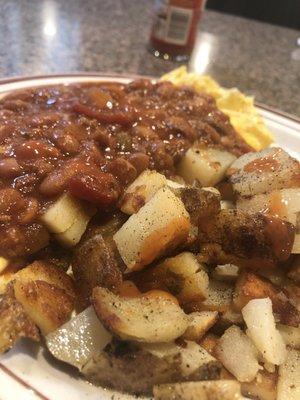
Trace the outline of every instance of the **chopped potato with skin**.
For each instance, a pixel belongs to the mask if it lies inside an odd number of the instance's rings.
[[[125,213],[130,215],[136,213],[157,191],[163,187],[167,185],[167,180],[165,176],[155,171],[145,170],[136,178],[134,182],[130,184],[128,188],[125,191],[120,202],[120,207],[121,211]]]
[[[218,265],[214,270],[213,273],[213,277],[218,280],[225,281],[235,281],[237,278],[239,273],[239,269],[240,268],[235,265],[231,264],[226,264],[222,265]]]
[[[300,313],[284,294],[284,293],[270,282],[260,276],[251,272],[244,272],[239,277],[236,284],[233,300],[234,305],[237,310],[241,310],[250,300],[269,297],[272,302],[273,309],[281,323],[297,327],[300,322]]]
[[[293,348],[300,349],[300,326],[296,327],[292,327],[287,325],[279,324],[278,323],[277,327],[286,345],[291,347]]]
[[[14,293],[12,285],[10,286],[5,294],[0,296],[0,323],[1,327],[0,334],[0,354],[8,350],[22,337],[26,337],[39,342],[40,336],[38,329],[31,318],[28,316],[23,307],[16,299]]]
[[[201,312],[194,312],[189,315],[189,323],[188,327],[183,336],[184,339],[189,340],[195,341],[199,341],[210,328],[214,325],[217,320],[218,316],[218,312],[214,311],[205,311]]]
[[[259,194],[271,192],[275,190],[286,189],[295,187],[299,187],[300,166],[299,162],[288,154],[281,148],[269,148],[257,153],[247,153],[240,157],[232,164],[227,173],[232,184],[234,192],[241,196],[253,196]]]
[[[295,237],[293,245],[291,252],[293,254],[300,254],[300,234],[296,234]]]
[[[194,400],[198,399],[205,400],[241,400],[245,398],[241,394],[240,384],[236,381],[232,380],[219,380],[215,381],[187,382],[154,386],[153,391],[155,400]]]
[[[253,381],[249,382],[243,382],[241,386],[242,386],[242,392],[244,395],[259,399],[260,400],[276,400],[277,394],[277,381],[278,377],[277,373],[270,373],[264,370],[258,372],[256,377]]]
[[[263,299],[255,299],[250,301],[242,310],[243,317],[248,329],[247,334],[261,353],[265,361],[277,365],[283,364],[286,356],[286,347],[282,337],[281,336],[275,325],[275,320],[272,311],[272,301],[268,298]]]
[[[80,240],[86,229],[89,222],[91,218],[95,213],[95,207],[91,207],[88,209],[81,209],[76,218],[69,228],[63,232],[54,235],[55,239],[63,246],[68,248],[76,245]]]
[[[249,214],[243,211],[232,209],[222,211],[206,220],[201,220],[198,227],[199,231],[200,253],[206,262],[220,264],[229,262],[247,268],[270,268],[275,266],[278,261],[283,261],[287,260],[291,253],[294,239],[295,229],[293,225],[288,222],[275,217],[267,216],[259,213],[253,214]]]
[[[50,232],[58,234],[64,232],[70,228],[74,223],[80,214],[84,212],[81,202],[77,199],[72,196],[68,193],[64,193],[42,214],[40,218],[41,222],[45,225]]]
[[[209,277],[205,271],[201,270],[193,275],[191,275],[185,278],[182,289],[177,296],[178,300],[182,303],[187,303],[193,301],[198,301],[202,299],[206,299],[208,296]]]
[[[144,292],[148,290],[157,289],[166,290],[177,298],[182,304],[187,302],[206,299],[207,295],[208,281],[209,279],[203,265],[199,263],[195,255],[189,252],[185,252],[177,255],[177,256],[165,259],[161,264],[144,270],[138,273],[135,277],[135,281],[140,290]]]
[[[233,291],[233,287],[229,284],[222,282],[216,281],[211,279],[209,283],[208,290],[208,294],[207,298],[203,302],[199,303],[199,309],[203,311],[213,311],[224,312],[229,309],[232,302]]]
[[[288,189],[284,189],[272,191],[271,193],[261,194],[256,195],[249,198],[239,197],[237,201],[237,208],[244,211],[253,213],[260,212],[278,217],[288,221],[294,225],[296,225],[297,215],[300,211],[300,188],[292,188]]]
[[[7,268],[10,262],[9,260],[3,257],[0,257],[0,274]]]
[[[182,335],[185,331],[188,325],[188,317],[179,306],[175,299],[169,294],[161,291],[153,296],[145,294],[137,298],[122,298],[103,288],[98,287],[93,290],[92,300],[97,316],[107,329],[124,340],[133,340],[152,343],[159,342],[168,342]]]
[[[187,377],[190,379],[205,379],[205,373],[202,368],[207,369],[207,374],[210,374],[210,378],[214,375],[215,377],[219,377],[221,366],[219,362],[203,348],[198,344],[192,341],[185,341],[182,346],[176,344],[172,342],[168,343],[148,344],[144,344],[142,347],[152,354],[160,358],[168,360],[170,364],[176,355],[180,355],[181,360],[180,367],[181,373],[183,377]]]
[[[13,287],[15,296],[17,300],[23,307],[26,313],[40,329],[44,335],[56,329],[63,324],[70,318],[71,314],[75,307],[75,300],[76,296],[73,281],[66,273],[58,268],[51,265],[40,262],[34,262],[34,263],[19,271],[14,277]]]
[[[46,343],[49,350],[54,357],[75,366],[80,369],[93,355],[104,349],[107,344],[111,341],[112,337],[110,333],[105,329],[97,317],[92,306],[90,306],[82,312],[60,327],[46,336]]]
[[[212,186],[221,181],[225,174],[227,169],[236,158],[234,155],[226,151],[215,148],[201,148],[200,146],[194,145],[194,147],[190,148],[179,163],[177,171],[187,182],[191,184],[196,180],[203,186]]]
[[[216,357],[220,360],[227,370],[233,374],[239,382],[249,382],[254,379],[260,367],[258,361],[258,352],[251,341],[243,331],[238,327],[234,325],[227,329],[219,340],[215,350]]]
[[[299,400],[300,396],[300,351],[293,349],[287,349],[287,356],[285,361],[279,368],[279,374],[277,390],[277,400]]]
[[[149,264],[169,250],[184,242],[188,236],[190,228],[190,218],[181,200],[177,198],[171,190],[167,188],[162,188],[135,214],[130,217],[114,236],[115,243],[122,258],[129,270],[138,270]]]
[[[150,395],[152,392],[153,385],[163,383],[180,382],[188,379],[197,380],[218,379],[220,376],[221,364],[198,345],[192,342],[186,342],[179,346],[173,342],[152,344],[147,343],[127,342],[116,342],[114,341],[101,352],[91,358],[83,368],[83,372],[86,378],[97,385],[107,386],[124,392],[128,392],[137,395],[145,394]]]
[[[294,255],[294,259],[287,275],[289,278],[298,283],[300,283],[300,255],[296,255],[295,257]]]

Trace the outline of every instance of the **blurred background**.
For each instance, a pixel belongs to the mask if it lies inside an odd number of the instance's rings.
[[[258,20],[297,29],[300,29],[300,4],[299,0],[250,0],[208,0],[207,4],[207,8],[210,9],[228,13]]]
[[[195,44],[190,59],[183,62],[165,60],[154,56],[149,51],[149,41],[154,18],[154,6],[158,2],[153,0],[0,0],[0,77],[6,77],[20,75],[39,75],[70,72],[90,71],[148,75],[157,77],[177,67],[186,63],[190,70],[211,75],[222,85],[228,87],[237,86],[246,93],[255,95],[257,100],[292,114],[300,116],[300,0],[221,0],[208,0],[207,4],[195,33]],[[182,0],[172,0],[179,4]]]

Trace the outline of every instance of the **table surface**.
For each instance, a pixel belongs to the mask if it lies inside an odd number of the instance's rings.
[[[0,76],[5,77],[17,75],[38,75],[52,73],[83,71],[93,71],[142,74],[158,76],[180,65],[174,62],[157,59],[146,50],[151,25],[153,1],[147,0],[24,0],[0,0]],[[211,75],[221,84],[227,87],[237,86],[246,93],[251,94],[259,101],[300,117],[300,47],[295,46],[297,39],[300,35],[299,31],[289,29],[210,11],[206,11],[200,24],[197,42],[189,67],[193,70]]]

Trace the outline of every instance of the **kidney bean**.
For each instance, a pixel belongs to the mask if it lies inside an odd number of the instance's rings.
[[[59,150],[53,146],[48,143],[36,140],[29,140],[21,144],[16,147],[14,152],[17,158],[21,160],[27,160],[41,158],[58,158],[60,154]]]
[[[137,172],[137,174],[139,174],[149,167],[150,158],[147,154],[141,153],[135,153],[128,156],[128,160],[135,168]]]
[[[97,111],[90,108],[80,103],[76,103],[73,108],[75,112],[85,115],[90,118],[94,118],[101,122],[114,124],[127,125],[131,124],[134,120],[134,114],[128,110],[127,112],[121,111]]]
[[[63,192],[67,185],[70,178],[75,174],[86,169],[86,164],[82,161],[78,159],[72,159],[71,161],[66,161],[63,165],[46,176],[40,185],[39,190],[43,195],[51,197],[51,196],[55,196]]]
[[[25,202],[20,192],[17,190],[11,188],[8,188],[0,190],[0,213],[3,214],[10,214],[15,213],[19,210],[23,208],[25,204]]]
[[[136,177],[137,176],[137,172],[134,166],[128,161],[123,158],[119,157],[121,158],[117,158],[109,163],[106,168],[108,172],[109,172],[115,176],[122,185],[127,185],[133,181]]]
[[[78,153],[80,149],[80,142],[73,136],[69,133],[65,131],[58,131],[60,132],[55,132],[54,136],[54,140],[56,145],[63,153],[67,153],[68,154],[73,155]]]
[[[95,204],[100,207],[105,207],[115,204],[120,194],[120,189],[119,185],[117,181],[111,173],[105,173],[95,169],[94,171],[89,171],[89,173],[80,172],[72,176],[69,181],[68,188],[71,194],[76,197],[83,199]]]
[[[9,157],[10,158],[5,158],[1,160],[0,161],[0,177],[5,178],[11,178],[15,177],[19,175],[21,171],[21,168],[16,159]]]
[[[19,213],[18,212],[17,218],[20,224],[23,225],[28,224],[34,221],[34,220],[37,216],[39,209],[39,204],[37,200],[33,198],[27,198],[26,201],[25,209]]]

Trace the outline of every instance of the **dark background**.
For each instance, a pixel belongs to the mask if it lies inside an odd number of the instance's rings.
[[[228,13],[258,20],[288,27],[296,29],[300,29],[300,0],[208,0],[207,4],[207,8]]]

